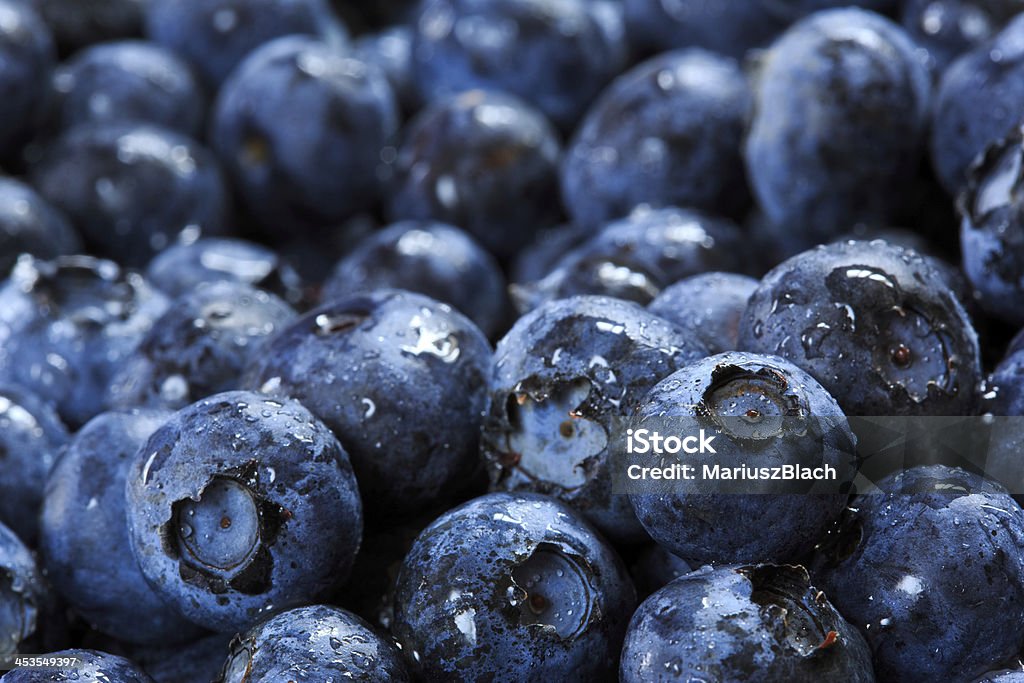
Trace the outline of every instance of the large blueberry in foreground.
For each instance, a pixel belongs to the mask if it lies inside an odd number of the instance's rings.
[[[818,247],[787,260],[767,274],[751,298],[740,328],[740,349],[781,356],[808,372],[829,391],[848,415],[971,415],[977,404],[977,388],[981,377],[978,338],[955,293],[925,257],[881,241],[853,241]]]
[[[750,297],[757,288],[758,281],[747,276],[731,273],[713,272],[688,277],[664,289],[648,305],[648,310],[664,319],[691,330],[712,353],[735,350],[738,344],[739,325]]]
[[[379,193],[378,167],[381,163],[381,152],[398,127],[397,107],[390,85],[381,71],[327,44],[308,37],[292,36],[272,41],[249,55],[220,90],[212,115],[211,143],[236,184],[250,214],[272,235],[285,228],[311,230],[334,226],[358,211],[371,206]]]
[[[822,546],[816,573],[820,585],[843,615],[862,631],[872,648],[879,681],[908,682],[967,680],[993,668],[1020,650],[1023,638],[1019,626],[1024,616],[1024,512],[1001,487],[966,471],[940,466],[909,469],[879,483],[881,492],[858,497],[834,537]]]
[[[284,680],[295,676],[295,671],[303,671],[301,680],[313,683],[331,683],[342,680],[366,683],[405,683],[411,680],[401,653],[390,638],[379,633],[358,617],[342,609],[323,605],[314,605],[285,612],[257,626],[234,640],[219,683],[242,683]]]
[[[0,523],[0,655],[8,655],[18,652],[20,644],[35,634],[44,608],[45,592],[42,576],[31,553],[11,530]]]
[[[362,508],[348,456],[328,429],[297,402],[244,392],[230,392],[207,398],[177,413],[138,451],[126,481],[128,519],[132,548],[140,568],[156,592],[193,621],[208,628],[223,631],[245,628],[272,612],[315,600],[345,580],[350,570],[362,536]]]
[[[623,74],[605,91],[584,118],[566,154],[561,175],[562,192],[568,211],[576,223],[595,226],[629,214],[637,205],[682,206],[730,215],[743,214],[748,196],[741,153],[742,144],[753,102],[747,79],[734,61],[700,50],[689,50],[660,55]]]
[[[847,683],[875,683],[870,651],[861,634],[842,618],[823,593],[813,586],[805,569],[795,566],[756,565],[701,569],[674,581],[651,596],[638,608],[630,623],[621,659],[620,680],[625,683],[713,680],[758,683],[840,681]]]
[[[635,304],[605,297],[581,296],[547,303],[521,318],[498,344],[490,380],[490,407],[482,433],[482,449],[494,489],[545,493],[564,500],[615,540],[640,540],[645,537],[625,496],[613,495],[610,447],[623,431],[628,417],[650,388],[661,378],[706,355],[706,349],[689,334],[652,315]]]
[[[735,489],[706,493],[707,482],[668,491],[630,493],[630,499],[642,525],[653,538],[693,566],[710,563],[791,561],[809,551],[844,507],[856,470],[856,441],[836,401],[806,373],[781,358],[734,352],[705,358],[661,380],[644,399],[634,414],[638,428],[658,429],[658,422],[680,417],[687,432],[699,428],[714,435],[715,455],[701,455],[702,462],[727,468],[801,466],[809,468],[832,466],[837,478],[816,493],[763,480],[745,482]],[[651,454],[626,455],[630,464],[652,466]]]
[[[64,215],[47,202],[31,186],[13,178],[0,177],[0,276],[7,276],[19,255],[27,253],[43,259],[50,259],[60,256],[81,252],[81,239]]]
[[[426,681],[487,680],[497,683],[525,681],[614,681],[620,645],[636,596],[628,575],[616,553],[571,508],[541,495],[499,493],[477,498],[444,514],[420,535],[404,562],[396,585],[394,633]]]
[[[17,0],[2,0],[0,7],[0,66],[0,155],[9,155],[25,142],[26,136],[38,122],[46,99],[49,74],[56,61],[56,52],[51,30],[30,3]]]
[[[103,683],[153,683],[151,678],[134,663],[123,657],[93,650],[65,650],[44,655],[45,658],[58,660],[74,658],[77,662],[77,666],[30,669],[17,669],[3,676],[4,683],[44,683],[70,681],[79,681]]]
[[[382,290],[338,299],[304,315],[272,339],[247,369],[246,387],[297,398],[335,432],[351,456],[365,503],[376,513],[410,513],[463,489],[479,471],[478,451],[479,429],[486,400],[486,380],[492,352],[486,338],[472,322],[448,306],[426,297],[398,290]]]
[[[168,301],[137,274],[125,272],[112,262],[86,257],[61,257],[53,261],[40,261],[26,257],[18,262],[10,277],[0,285],[0,381],[22,385],[57,407],[63,419],[72,426],[79,426],[102,410],[102,398],[119,363],[132,352],[153,323],[166,309]]]
[[[98,630],[130,643],[167,644],[186,641],[198,635],[198,630],[154,593],[137,567],[129,542],[124,495],[125,480],[137,450],[172,414],[161,411],[106,413],[93,419],[76,434],[50,475],[41,517],[41,550],[48,579],[77,612]]]

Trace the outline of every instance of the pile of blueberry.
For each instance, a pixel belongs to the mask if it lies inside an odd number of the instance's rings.
[[[3,682],[216,683],[379,681],[558,682],[1021,683],[1024,672],[1024,423],[1024,290],[1024,0],[0,0],[0,660]],[[837,465],[842,485],[827,493],[621,492],[615,485],[623,431],[638,418],[694,418],[717,432],[721,460]],[[917,425],[900,460],[877,459],[878,419]],[[984,440],[993,467],[939,457],[959,437],[969,451]]]

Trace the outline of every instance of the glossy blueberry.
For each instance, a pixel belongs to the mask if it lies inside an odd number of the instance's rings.
[[[732,273],[712,272],[686,278],[662,290],[660,294],[651,301],[647,308],[652,313],[679,326],[691,329],[710,352],[714,353],[735,350],[738,344],[739,325],[749,299],[758,286],[758,281],[746,276]]]
[[[538,108],[557,125],[567,129],[571,127],[602,88],[622,66],[626,52],[620,16],[608,12],[607,3],[591,3],[584,0],[430,0],[423,5],[417,22],[413,50],[415,80],[424,101],[446,98],[469,89],[501,90],[524,99]]]
[[[875,667],[879,681],[906,681],[967,680],[993,668],[1021,649],[1022,635],[1017,626],[1024,617],[1024,559],[1020,551],[1024,538],[1024,512],[1000,486],[962,470],[941,466],[911,468],[879,483],[881,493],[864,495],[855,500],[833,540],[823,545],[816,572],[820,585],[847,619],[862,630],[874,653]]]
[[[149,39],[180,54],[193,65],[212,92],[247,55],[260,46],[276,38],[296,34],[316,37],[339,47],[345,42],[346,31],[325,0],[162,0],[148,2],[145,19],[145,28]]]
[[[748,681],[752,683],[842,681],[849,683],[874,683],[870,650],[862,637],[812,584],[806,570],[797,566],[756,565],[752,566],[707,567],[668,584],[645,601],[632,616],[621,659],[620,680],[624,683],[689,680]]]
[[[504,277],[497,261],[471,237],[459,229],[442,223],[405,221],[372,234],[361,242],[338,263],[331,277],[324,284],[320,300],[327,302],[361,291],[390,288],[403,289],[423,294],[452,305],[472,320],[489,336],[494,335],[503,323],[507,310]]]
[[[123,408],[139,406],[179,409],[201,398],[238,388],[241,373],[247,362],[260,352],[265,341],[288,324],[295,316],[295,312],[277,297],[242,283],[222,281],[202,285],[172,302],[168,311],[157,320],[132,354],[125,358],[111,381],[107,397],[108,406]]]
[[[740,349],[782,356],[808,372],[834,396],[847,415],[972,415],[977,403],[977,387],[981,378],[978,339],[956,295],[928,260],[914,252],[879,241],[853,241],[818,247],[787,260],[767,274],[751,298],[740,327]]]
[[[376,513],[389,514],[412,512],[453,493],[471,481],[478,468],[479,427],[486,400],[486,380],[492,352],[486,338],[472,322],[446,305],[421,295],[395,290],[381,290],[336,300],[306,314],[273,338],[247,369],[246,386],[296,398],[322,419],[335,433],[351,455],[365,503]]]
[[[42,576],[30,551],[9,528],[0,523],[0,655],[10,655],[19,651],[19,645],[36,633],[46,598],[45,588]]]
[[[38,527],[37,520],[47,477],[69,437],[66,429],[52,406],[31,393],[15,385],[0,385],[0,523],[6,524],[26,542],[35,545]]]
[[[74,669],[63,667],[31,669],[23,668],[12,671],[3,676],[4,683],[39,683],[60,682],[72,680],[87,682],[108,683],[153,683],[152,679],[138,666],[126,658],[94,650],[73,649],[48,654],[44,657],[60,660],[66,658],[75,658],[79,665]]]
[[[691,572],[691,567],[683,560],[670,552],[660,545],[652,543],[640,553],[636,560],[630,566],[630,572],[640,597],[644,599],[674,580]]]
[[[199,631],[153,592],[136,565],[129,542],[124,495],[125,480],[136,452],[172,414],[162,411],[105,413],[93,419],[75,435],[49,477],[41,518],[41,550],[48,579],[74,609],[96,629],[128,642],[158,644],[180,643],[196,636]]]
[[[379,633],[356,615],[341,609],[324,605],[314,605],[285,612],[257,626],[234,640],[226,663],[217,683],[247,683],[251,681],[268,681],[285,680],[301,670],[303,680],[313,683],[332,683],[343,679],[368,683],[406,683],[411,680],[401,653],[390,638]]]
[[[993,38],[961,56],[946,69],[938,86],[935,100],[931,133],[931,157],[936,174],[949,194],[956,194],[963,187],[970,164],[991,144],[1007,136],[1020,121],[1019,113],[1024,106],[1024,17],[1018,16]]]
[[[113,258],[126,265],[143,266],[156,253],[182,234],[219,234],[225,232],[229,209],[227,191],[216,161],[211,153],[194,141],[175,132],[151,124],[111,123],[82,125],[67,132],[50,145],[44,156],[32,169],[32,181],[42,196],[67,214],[97,254]]]
[[[135,37],[141,33],[143,14],[147,5],[151,4],[152,0],[33,0],[34,5],[51,29],[62,54],[70,54],[81,48],[102,42]]]
[[[394,632],[425,681],[488,680],[497,683],[520,681],[613,681],[621,642],[628,618],[635,605],[635,594],[628,575],[618,556],[575,511],[556,501],[540,495],[496,493],[477,498],[444,514],[420,535],[403,564],[396,587]]]
[[[976,679],[973,683],[1024,683],[1024,669],[1007,669],[1003,670],[990,672]]]
[[[559,220],[557,172],[561,148],[557,133],[542,114],[520,100],[504,94],[474,90],[438,101],[420,113],[407,127],[394,166],[393,192],[389,198],[389,212],[393,219],[435,219],[463,228],[499,257],[509,257],[530,241],[539,229],[551,226]]]
[[[333,226],[372,204],[378,195],[381,152],[398,127],[398,115],[394,95],[384,73],[330,45],[310,37],[290,36],[265,44],[247,57],[220,90],[212,115],[210,141],[233,180],[249,212],[272,236],[291,229],[311,230]]]
[[[53,78],[54,97],[51,104],[53,123],[60,131],[83,123],[146,122],[161,125],[191,136],[199,136],[205,111],[204,95],[189,66],[172,52],[147,42],[131,40],[99,44],[78,52],[73,58],[56,69]]]
[[[633,212],[629,217],[610,223],[593,237],[563,255],[545,277],[535,282],[513,287],[512,296],[519,310],[529,310],[547,301],[582,294],[599,294],[646,304],[660,294],[662,289],[688,276],[709,271],[736,271],[744,269],[746,257],[739,228],[729,221],[687,209],[669,208],[651,210],[643,208]]]
[[[700,49],[661,54],[631,69],[612,83],[583,119],[566,154],[561,175],[562,193],[569,213],[576,223],[595,226],[629,214],[637,205],[682,206],[733,215],[743,214],[748,198],[741,151],[753,100],[746,78],[734,61]]]
[[[4,19],[0,24],[0,95],[3,99],[2,116],[0,120],[0,155],[10,155],[23,145],[39,119],[47,96],[47,80],[56,60],[56,51],[51,31],[31,3],[18,0],[1,0],[0,11]]]
[[[787,31],[771,48],[759,78],[755,116],[746,145],[747,170],[754,193],[769,222],[781,230],[798,232],[807,247],[836,236],[858,222],[887,222],[905,201],[905,186],[914,175],[925,130],[929,101],[929,73],[910,39],[899,26],[876,14],[852,7],[813,14]]]
[[[547,303],[520,319],[498,345],[491,374],[489,413],[482,432],[482,453],[488,465],[493,490],[545,492],[570,504],[610,537],[619,541],[640,540],[645,537],[625,496],[612,494],[611,449],[617,436],[624,431],[627,417],[659,379],[707,354],[697,338],[652,315],[635,304],[605,297],[581,296]]]
[[[948,64],[961,54],[985,42],[1001,29],[1015,14],[1024,10],[1024,3],[1016,0],[904,0],[901,11],[901,21],[911,37],[928,51],[931,66],[937,74],[941,74]]]
[[[63,255],[78,253],[81,249],[81,239],[64,215],[47,202],[30,186],[14,178],[0,177],[0,275],[6,277],[20,254],[28,253],[43,259],[50,259]]]
[[[708,563],[792,561],[809,551],[843,509],[848,497],[842,487],[849,488],[856,473],[856,440],[836,401],[808,374],[780,358],[733,352],[702,359],[661,380],[647,395],[634,414],[640,424],[648,420],[684,418],[716,435],[714,464],[732,468],[756,461],[757,466],[801,465],[807,467],[833,466],[838,475],[832,489],[820,493],[775,485],[767,481],[750,482],[739,492],[703,493],[700,484],[668,492],[630,493],[630,499],[640,522],[653,539],[695,567]],[[651,455],[628,455],[629,463],[650,466]]]
[[[102,398],[117,367],[134,349],[154,322],[167,308],[167,298],[152,289],[140,275],[123,271],[113,262],[86,257],[72,256],[43,262],[27,256],[20,259],[9,278],[0,284],[0,382],[20,384],[56,406],[65,422],[72,426],[79,426],[102,410]]]
[[[126,481],[128,521],[133,552],[142,572],[155,591],[195,623],[220,632],[245,628],[273,612],[317,599],[347,578],[362,535],[362,507],[347,455],[330,431],[298,402],[245,392],[230,392],[207,398],[179,412],[157,431],[137,453]]]
[[[412,48],[414,33],[411,25],[400,24],[389,27],[378,32],[362,36],[353,43],[353,52],[356,57],[369,64],[376,66],[385,74],[402,109],[407,112],[414,111],[418,105],[418,96],[413,75]]]

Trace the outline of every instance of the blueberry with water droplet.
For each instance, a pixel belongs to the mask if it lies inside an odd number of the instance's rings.
[[[81,649],[71,649],[46,654],[44,658],[60,660],[73,658],[77,663],[77,667],[20,668],[10,672],[2,677],[5,683],[41,683],[75,681],[103,683],[153,683],[153,679],[140,667],[124,657],[95,650]]]
[[[758,281],[747,276],[731,273],[713,272],[687,277],[664,289],[647,306],[649,311],[677,325],[692,330],[713,354],[737,349],[740,321],[749,299],[758,286]]]
[[[81,238],[63,213],[47,202],[29,185],[19,180],[4,177],[0,179],[0,276],[7,277],[20,254],[30,254],[41,259],[51,259],[59,256],[79,253],[82,249]]]

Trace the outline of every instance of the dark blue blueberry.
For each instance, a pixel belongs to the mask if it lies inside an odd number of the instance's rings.
[[[818,247],[787,260],[767,274],[751,298],[740,327],[739,349],[782,356],[808,372],[833,395],[847,415],[973,415],[981,373],[977,336],[957,296],[927,258],[881,241],[853,241]]]
[[[522,285],[534,282],[541,279],[550,272],[567,252],[583,243],[593,236],[592,227],[569,224],[543,230],[537,233],[532,242],[524,247],[516,256],[509,268],[511,281]]]
[[[34,635],[39,627],[46,600],[46,589],[34,558],[29,550],[10,529],[0,523],[0,655],[10,655],[19,651],[19,646]],[[8,681],[8,676],[3,676],[4,681]]]
[[[386,76],[402,109],[407,112],[414,111],[418,105],[418,96],[413,75],[412,48],[414,33],[410,25],[401,24],[389,27],[379,32],[362,36],[353,44],[353,52],[356,57],[369,64],[377,66]]]
[[[561,182],[565,204],[574,222],[595,226],[629,214],[637,205],[688,207],[739,216],[746,207],[748,197],[741,151],[753,100],[747,80],[734,61],[702,50],[687,50],[660,55],[633,68],[611,84],[585,116],[568,149],[562,169]]]
[[[329,302],[357,292],[391,288],[413,291],[450,304],[470,318],[489,336],[493,336],[504,322],[507,311],[504,275],[492,256],[472,238],[461,230],[442,223],[409,221],[395,224],[366,238],[338,263],[331,277],[325,282],[321,297],[322,301]]]
[[[856,440],[836,401],[808,374],[780,358],[733,352],[703,359],[663,379],[649,392],[634,414],[638,421],[685,418],[716,436],[714,463],[723,467],[800,465],[806,467],[833,466],[838,479],[828,493],[799,492],[763,481],[749,482],[742,492],[704,493],[697,484],[669,492],[631,493],[630,498],[639,520],[653,539],[693,566],[710,563],[793,561],[811,549],[843,509],[849,496],[839,492],[844,484],[848,487],[856,474]],[[632,464],[651,466],[650,454],[627,456]]]
[[[198,636],[198,630],[154,593],[137,567],[129,542],[124,496],[125,480],[137,451],[172,414],[161,411],[106,413],[93,419],[76,434],[49,477],[41,518],[41,550],[48,579],[77,612],[95,628],[126,642],[157,644],[180,643]]]
[[[653,543],[641,551],[638,557],[630,566],[630,572],[640,597],[644,599],[674,580],[691,572],[691,567],[683,560],[670,552],[662,546]]]
[[[147,5],[145,24],[149,39],[180,54],[191,63],[212,91],[216,90],[234,68],[252,51],[275,38],[296,34],[317,37],[339,47],[346,41],[346,31],[325,0],[151,0]]]
[[[53,77],[54,98],[51,104],[53,121],[58,130],[65,130],[82,123],[143,122],[158,124],[192,136],[200,135],[205,111],[204,96],[188,65],[170,51],[150,43],[133,40],[99,44],[79,52],[69,61],[57,68]]]
[[[482,452],[487,462],[494,490],[532,491],[556,496],[581,512],[604,533],[621,542],[646,538],[626,497],[612,494],[611,449],[633,410],[657,381],[707,353],[695,338],[632,303],[606,297],[582,296],[547,303],[521,318],[498,345],[491,375],[489,416],[484,426]]]
[[[1004,357],[997,366],[987,382],[990,393],[986,394],[984,406],[985,410],[997,416],[1024,416],[1024,330],[1013,339]]]
[[[68,433],[52,406],[25,390],[13,385],[0,385],[0,523],[6,524],[27,543],[35,545],[38,527],[37,521],[46,481],[60,451],[68,440]]]
[[[145,407],[178,409],[207,396],[238,388],[241,372],[249,361],[261,352],[263,343],[295,318],[295,312],[277,297],[240,282],[223,281],[201,285],[173,302],[167,312],[157,320],[132,354],[123,360],[111,381],[107,397],[107,406],[120,408]]]
[[[497,493],[481,497],[445,513],[421,534],[403,563],[396,588],[394,633],[425,681],[486,680],[496,683],[523,681],[614,681],[619,651],[627,621],[635,605],[635,593],[624,565],[608,544],[573,510],[550,498],[538,495]]]
[[[382,150],[399,127],[395,97],[383,72],[328,44],[309,37],[292,36],[271,41],[248,56],[221,88],[212,114],[211,143],[232,177],[249,213],[271,235],[279,237],[294,229],[309,230],[331,227],[373,204],[379,193]]]
[[[407,683],[411,680],[401,653],[390,638],[379,633],[354,614],[335,607],[316,605],[285,612],[259,625],[235,639],[223,671],[216,683],[248,683],[252,681],[283,681],[295,677],[298,670],[302,672],[301,679],[313,683],[332,683],[343,679],[365,683]]]
[[[31,3],[18,0],[1,0],[0,10],[3,20],[0,24],[0,96],[3,102],[3,115],[0,121],[0,155],[9,156],[22,146],[40,118],[46,100],[50,71],[55,66],[56,54],[52,33]]]
[[[74,658],[77,662],[77,667],[60,667],[31,669],[23,668],[12,671],[3,676],[4,683],[42,683],[74,681],[105,683],[153,683],[152,679],[137,665],[123,657],[94,650],[77,649],[55,652],[44,656],[59,660],[66,658]]]
[[[472,322],[446,305],[421,295],[395,290],[380,290],[337,300],[308,313],[274,337],[247,369],[246,385],[270,393],[291,396],[301,401],[331,428],[351,455],[365,503],[377,514],[411,513],[458,491],[477,474],[479,428],[486,402],[487,376],[492,354],[486,338]]]
[[[1024,10],[1024,4],[1019,0],[903,0],[901,12],[902,24],[914,40],[928,51],[931,68],[940,75],[950,62],[962,53],[976,47],[989,39],[1003,27],[1014,15]]]
[[[1018,16],[993,38],[961,56],[945,70],[936,94],[931,132],[931,158],[938,178],[949,194],[956,194],[964,184],[970,164],[991,144],[1007,136],[1020,121],[1020,112],[1024,107],[1024,16]]]
[[[362,508],[348,456],[328,429],[298,402],[243,392],[231,392],[209,397],[177,413],[138,451],[126,481],[128,519],[133,552],[142,572],[155,591],[195,623],[217,631],[241,630],[277,611],[318,599],[347,578],[362,536]]]
[[[769,223],[802,239],[805,247],[836,237],[857,222],[886,223],[906,200],[905,186],[914,176],[924,135],[929,103],[929,72],[912,42],[898,25],[874,13],[852,8],[816,13],[789,29],[771,48],[758,79],[756,113],[746,145],[747,171],[755,194]]]
[[[417,22],[413,50],[415,80],[424,101],[445,98],[470,89],[501,90],[522,98],[534,105],[560,127],[570,129],[601,89],[622,67],[626,52],[621,17],[616,15],[608,3],[583,0],[429,0],[423,6]]]
[[[213,681],[222,671],[233,635],[216,633],[187,644],[133,650],[133,657],[156,683],[191,683]]]
[[[87,257],[61,257],[53,261],[39,261],[29,257],[22,257],[7,280],[0,284],[0,381],[20,384],[57,407],[63,419],[71,426],[79,426],[102,410],[102,399],[118,366],[136,347],[153,323],[167,308],[167,299],[152,288],[140,275],[123,271],[114,263]]]
[[[875,683],[870,651],[862,636],[840,615],[824,595],[812,585],[806,570],[797,566],[756,565],[712,569],[708,567],[674,581],[647,599],[638,609],[630,622],[622,657],[619,679],[624,683],[643,683],[688,680],[743,681],[753,683],[842,681],[846,683]]]
[[[14,178],[0,177],[0,276],[6,277],[20,254],[28,253],[43,259],[50,259],[63,255],[78,253],[81,249],[81,239],[64,215],[39,196],[33,188]]]
[[[504,94],[475,90],[441,100],[421,112],[407,127],[394,166],[393,193],[389,198],[389,214],[395,219],[435,219],[463,228],[499,257],[511,257],[534,237],[538,230],[555,224],[560,219],[557,180],[560,146],[557,133],[543,115],[520,100]]]
[[[664,289],[647,307],[650,312],[681,327],[690,329],[711,353],[719,353],[736,349],[738,345],[739,325],[749,299],[758,286],[758,281],[746,276],[732,273],[712,272],[686,278]]]
[[[548,274],[541,280],[512,288],[513,299],[520,310],[529,310],[547,301],[582,294],[599,294],[647,304],[661,293],[662,289],[688,276],[709,271],[743,271],[747,258],[740,229],[729,221],[693,211],[674,208],[653,209],[639,209],[626,218],[609,224],[593,237],[562,256]]]
[[[97,253],[128,265],[143,266],[155,254],[183,234],[217,234],[225,232],[229,207],[227,191],[216,161],[211,153],[191,139],[166,129],[148,124],[113,123],[81,125],[67,132],[50,145],[42,159],[32,169],[32,180],[42,196],[68,215]]]
[[[32,0],[35,6],[52,30],[61,53],[70,54],[81,48],[97,43],[136,36],[141,33],[145,8],[153,0]]]
[[[882,492],[857,497],[831,541],[823,545],[816,570],[819,584],[844,616],[864,633],[873,651],[879,681],[915,682],[968,680],[996,666],[1020,650],[1024,637],[1018,627],[1024,618],[1024,512],[1001,487],[963,470],[941,466],[912,468],[879,483]]]

